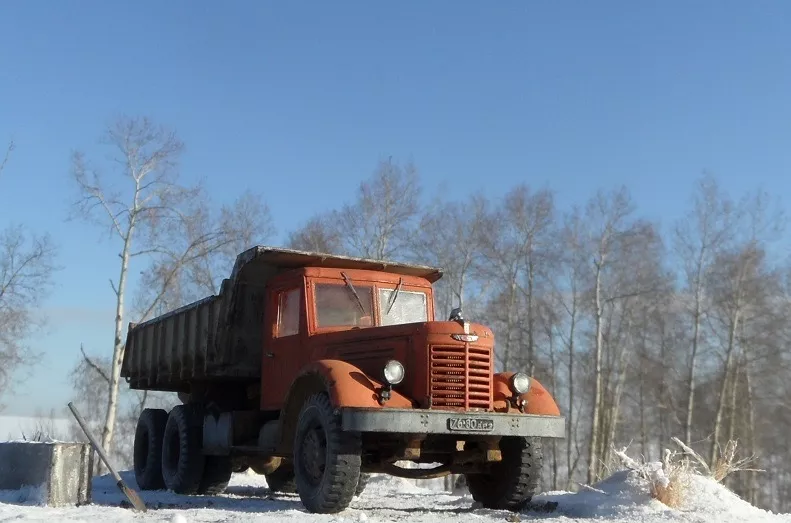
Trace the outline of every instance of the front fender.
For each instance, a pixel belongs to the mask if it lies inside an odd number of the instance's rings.
[[[353,364],[339,360],[326,359],[313,362],[305,366],[300,372],[301,376],[312,375],[318,375],[322,377],[332,404],[337,407],[386,408],[413,408],[413,402],[407,397],[395,390],[391,391],[391,398],[383,405],[379,405],[377,391],[383,386],[382,382],[371,378]]]
[[[554,416],[560,416],[560,411],[553,397],[537,379],[531,377],[531,383],[530,390],[525,394],[519,397],[527,401],[525,413],[530,414]],[[518,409],[513,408],[508,400],[513,395],[509,385],[510,379],[516,372],[502,372],[494,375],[493,390],[494,409],[498,412],[518,412]]]

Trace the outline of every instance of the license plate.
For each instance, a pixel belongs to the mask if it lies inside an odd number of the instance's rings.
[[[494,421],[490,419],[486,419],[474,417],[455,417],[448,419],[448,429],[452,431],[465,431],[488,432],[494,429]]]

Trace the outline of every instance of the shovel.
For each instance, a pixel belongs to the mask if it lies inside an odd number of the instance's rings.
[[[111,465],[103,449],[92,435],[83,419],[72,402],[68,402],[68,406],[77,421],[104,463],[111,472],[116,480],[118,487],[127,498],[135,509],[146,513],[147,509],[145,504],[136,491],[129,487]]]

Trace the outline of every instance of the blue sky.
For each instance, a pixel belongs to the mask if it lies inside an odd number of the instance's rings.
[[[181,166],[185,180],[205,178],[216,202],[228,202],[247,187],[265,195],[281,237],[313,214],[346,200],[383,155],[414,160],[422,173],[426,192],[441,190],[450,198],[481,191],[494,198],[520,182],[557,189],[561,206],[583,201],[597,189],[628,184],[643,214],[667,224],[681,214],[694,179],[708,169],[733,193],[761,186],[782,198],[788,193],[791,162],[791,3],[778,1],[604,2],[262,2],[146,1],[131,2],[7,0],[0,5],[0,143],[13,138],[18,147],[0,181],[0,227],[14,221],[54,236],[61,250],[58,286],[46,307],[51,316],[50,333],[34,342],[46,357],[6,403],[18,414],[63,406],[69,395],[66,374],[78,357],[80,342],[94,355],[111,350],[113,299],[107,280],[117,274],[116,250],[93,226],[66,220],[74,193],[69,177],[69,153],[76,147],[91,153],[107,119],[119,113],[147,115],[176,129],[188,146]]]

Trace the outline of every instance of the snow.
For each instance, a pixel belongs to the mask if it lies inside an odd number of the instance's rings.
[[[365,492],[343,513],[332,515],[307,514],[296,495],[270,495],[264,477],[251,474],[235,474],[226,493],[220,496],[181,496],[166,492],[139,492],[149,507],[147,514],[138,514],[131,510],[110,476],[96,477],[93,483],[93,504],[84,507],[54,508],[36,506],[35,491],[0,492],[0,521],[56,523],[101,521],[190,523],[227,521],[234,522],[261,522],[342,523],[413,522],[417,523],[463,521],[473,523],[537,520],[552,522],[574,522],[622,523],[638,521],[646,523],[697,522],[791,522],[791,514],[775,515],[753,507],[714,481],[698,476],[692,476],[684,505],[678,509],[672,509],[651,498],[647,482],[634,472],[624,470],[597,484],[576,493],[550,492],[536,496],[533,501],[518,517],[508,512],[480,508],[468,494],[456,495],[440,490],[441,481],[415,483],[399,478],[377,475],[371,478]],[[133,473],[123,472],[124,481],[136,489]]]
[[[20,416],[0,416],[0,441],[21,441],[25,437],[30,438],[34,435],[41,429],[51,433],[44,436],[65,437],[68,435],[72,425],[72,420],[65,418],[55,418]]]

